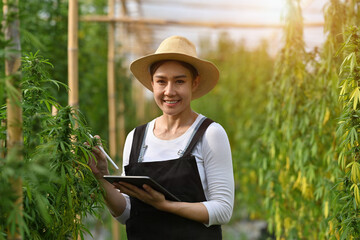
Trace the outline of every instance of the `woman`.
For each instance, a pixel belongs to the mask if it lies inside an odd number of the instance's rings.
[[[178,36],[174,36],[164,40],[155,53],[138,59],[131,64],[130,69],[137,79],[147,88],[153,92],[155,101],[163,114],[145,125],[138,127],[129,133],[125,142],[123,160],[124,171],[126,175],[150,176],[181,200],[181,202],[167,200],[163,195],[145,184],[142,189],[123,182],[111,184],[102,178],[108,171],[106,158],[98,149],[93,150],[98,162],[92,161],[88,164],[105,189],[105,200],[112,215],[121,222],[126,224],[128,239],[222,239],[220,225],[228,222],[232,215],[234,195],[234,184],[231,154],[229,142],[225,131],[219,124],[193,111],[190,105],[191,101],[208,93],[216,84],[219,78],[219,73],[215,65],[197,57],[195,47],[188,39]]]

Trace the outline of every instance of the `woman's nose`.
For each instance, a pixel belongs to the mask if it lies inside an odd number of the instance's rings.
[[[175,87],[173,83],[169,82],[166,87],[164,93],[165,95],[170,96],[175,95]]]

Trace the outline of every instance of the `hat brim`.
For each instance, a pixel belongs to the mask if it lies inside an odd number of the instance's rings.
[[[151,91],[153,91],[151,82],[152,80],[149,69],[152,64],[159,61],[164,60],[171,60],[182,61],[190,64],[196,68],[199,74],[200,78],[199,87],[193,92],[192,99],[196,99],[206,94],[214,88],[217,83],[219,79],[219,71],[215,65],[211,62],[187,55],[178,53],[155,53],[140,58],[134,61],[130,65],[130,70],[134,75],[145,87]]]

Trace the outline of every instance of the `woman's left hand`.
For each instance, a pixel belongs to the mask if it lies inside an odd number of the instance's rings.
[[[167,200],[166,200],[164,195],[145,184],[143,185],[143,189],[137,187],[131,184],[123,182],[117,182],[112,184],[122,192],[132,197],[134,197],[154,207],[160,210],[165,203],[166,205]]]
[[[209,215],[207,209],[203,203],[197,202],[193,203],[187,202],[182,202],[172,201],[166,200],[164,195],[145,184],[143,185],[143,189],[137,187],[131,184],[123,182],[113,183],[113,185],[117,188],[123,193],[136,198],[148,204],[161,211],[169,212],[170,213],[196,221],[207,224],[209,221]]]

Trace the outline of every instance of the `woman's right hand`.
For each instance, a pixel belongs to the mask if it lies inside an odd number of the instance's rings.
[[[109,174],[108,163],[105,154],[98,147],[102,146],[100,141],[98,141],[100,146],[95,146],[92,150],[93,156],[90,156],[88,164],[96,178],[97,178],[103,189],[105,191],[103,195],[107,206],[114,217],[118,217],[123,213],[126,207],[126,200],[124,196],[111,184],[102,177]],[[100,140],[100,137],[97,135],[94,137]],[[89,146],[86,142],[85,144]]]
[[[95,146],[92,150],[92,155],[93,153],[94,157],[90,155],[88,164],[96,178],[99,179],[101,179],[104,175],[108,175],[109,173],[108,167],[108,163],[105,155],[100,150],[98,146]],[[100,140],[100,137],[97,135],[94,137]],[[101,142],[99,141],[100,146],[101,146]]]

